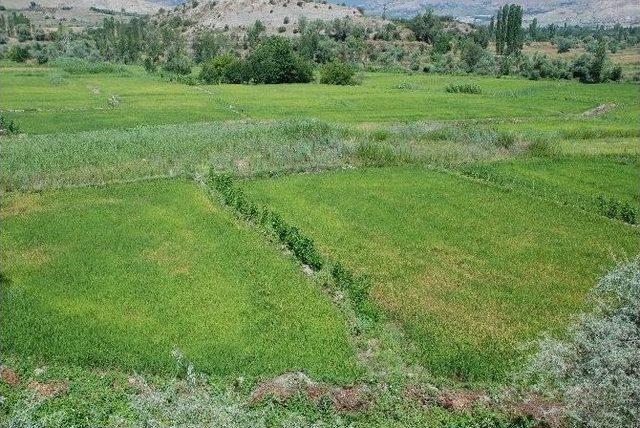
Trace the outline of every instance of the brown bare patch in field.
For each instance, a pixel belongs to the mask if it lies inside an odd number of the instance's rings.
[[[300,393],[304,394],[312,401],[317,402],[324,398],[330,399],[334,408],[340,411],[355,411],[365,408],[371,400],[371,394],[369,388],[365,385],[360,385],[344,387],[332,386],[328,384],[316,382],[311,379],[305,374],[301,372],[288,372],[260,383],[253,390],[249,398],[250,403],[254,404],[268,398],[272,398],[280,402],[284,402],[293,396]]]
[[[32,380],[28,383],[27,388],[36,393],[37,397],[42,399],[65,393],[68,391],[69,385],[69,381],[55,381],[41,382]]]
[[[513,402],[507,404],[504,410],[508,413],[516,415],[524,415],[539,421],[543,421],[545,425],[551,428],[559,428],[567,425],[564,423],[566,414],[564,406],[560,402],[548,399],[536,394],[531,394],[521,400]]]
[[[618,106],[614,103],[610,102],[609,103],[605,103],[598,106],[582,113],[581,116],[589,118],[590,117],[596,117],[611,111],[617,107]]]
[[[5,202],[4,205],[0,211],[0,219],[6,219],[15,216],[28,214],[34,212],[40,211],[42,207],[40,203],[40,197],[35,194],[25,194],[14,197],[5,198]]]
[[[513,330],[504,326],[513,325],[513,320],[506,318],[505,311],[496,301],[487,298],[481,299],[473,297],[480,292],[474,290],[475,284],[489,284],[500,280],[502,274],[495,272],[481,260],[468,254],[462,254],[455,248],[442,246],[434,248],[428,257],[432,260],[422,273],[415,276],[411,284],[399,284],[395,286],[374,288],[374,296],[385,307],[393,312],[402,313],[411,318],[424,317],[426,313],[439,320],[439,325],[449,331],[472,330],[477,333],[473,336],[475,344],[481,344],[486,337],[510,339]]]
[[[34,247],[20,253],[20,258],[27,264],[34,267],[39,267],[44,265],[50,262],[51,258],[49,254],[41,247]]]
[[[0,365],[0,380],[5,383],[13,387],[17,387],[20,382],[20,378],[16,371],[4,365]]]
[[[165,242],[156,248],[149,250],[144,253],[144,257],[148,260],[157,263],[168,271],[173,274],[187,274],[191,268],[190,262],[183,257],[179,251],[169,242]]]
[[[437,404],[444,408],[460,412],[465,411],[469,411],[476,407],[489,405],[492,402],[486,392],[481,390],[444,390],[436,396],[435,401]]]

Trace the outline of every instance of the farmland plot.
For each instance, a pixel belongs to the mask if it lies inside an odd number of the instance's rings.
[[[47,360],[89,366],[160,372],[170,371],[176,365],[171,353],[176,347],[200,369],[214,375],[273,375],[292,370],[304,370],[318,378],[348,382],[360,373],[347,337],[345,323],[318,286],[306,279],[296,266],[254,232],[239,227],[228,214],[210,201],[202,190],[188,182],[164,180],[140,184],[7,196],[2,210],[3,276],[2,332],[4,352]]]
[[[406,168],[338,172],[251,181],[247,186],[251,195],[279,212],[315,239],[323,250],[358,273],[372,276],[374,283],[373,298],[403,325],[420,350],[420,357],[434,372],[471,378],[491,378],[503,374],[519,354],[518,346],[544,332],[561,332],[572,315],[585,308],[585,295],[595,280],[614,263],[614,258],[636,255],[640,235],[636,228],[595,215],[494,188],[453,175],[421,169]]]

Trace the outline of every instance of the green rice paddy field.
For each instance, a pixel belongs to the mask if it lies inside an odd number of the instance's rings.
[[[380,350],[381,361],[402,360],[396,367],[422,366],[438,382],[501,386],[530,350],[530,342],[546,334],[561,336],[577,314],[589,309],[588,293],[599,277],[618,262],[640,254],[638,212],[640,208],[639,85],[621,83],[585,85],[574,82],[417,74],[365,73],[362,85],[343,87],[315,84],[190,86],[163,81],[131,66],[126,73],[75,75],[50,67],[20,67],[4,61],[0,66],[0,111],[19,125],[22,134],[1,136],[2,352],[13,361],[165,375],[176,367],[171,351],[178,348],[197,370],[216,377],[264,379],[289,371],[303,371],[313,378],[347,386],[401,371],[371,363],[384,330],[397,329],[398,346]],[[251,201],[276,213],[314,242],[323,256],[371,282],[369,302],[380,311],[380,318],[361,320],[325,280],[325,272],[309,272],[272,236],[234,213],[201,179],[212,170],[239,176],[237,185]],[[599,195],[627,210],[625,217],[607,214],[592,203]],[[446,85],[473,82],[483,90],[479,95],[446,93]],[[21,396],[9,393],[1,415],[9,415]],[[583,114],[606,102],[616,104],[609,112]]]

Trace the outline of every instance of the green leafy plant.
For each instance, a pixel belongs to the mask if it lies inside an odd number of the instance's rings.
[[[477,94],[481,94],[482,92],[481,88],[477,85],[468,83],[462,84],[454,84],[452,83],[445,87],[445,91],[449,93],[454,93]]]
[[[355,70],[353,66],[347,63],[336,60],[333,60],[323,65],[320,71],[320,83],[324,84],[341,85],[355,85],[356,83],[354,79],[355,75]]]
[[[1,113],[0,114],[0,133],[12,134],[16,134],[20,132],[19,126],[12,120],[10,119],[5,115]]]

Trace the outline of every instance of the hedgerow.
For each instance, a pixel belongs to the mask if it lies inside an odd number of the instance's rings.
[[[338,262],[332,263],[327,260],[316,247],[314,241],[300,232],[298,228],[289,224],[277,213],[265,207],[261,207],[249,199],[239,187],[235,185],[233,175],[226,173],[219,173],[211,171],[207,184],[219,193],[225,205],[229,206],[242,218],[252,223],[260,226],[269,234],[276,237],[295,257],[299,262],[310,267],[315,271],[326,268],[334,286],[347,294],[356,313],[368,319],[375,320],[379,319],[380,313],[377,307],[369,299],[371,284],[367,278],[356,276]]]

